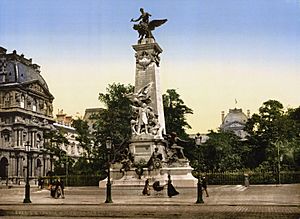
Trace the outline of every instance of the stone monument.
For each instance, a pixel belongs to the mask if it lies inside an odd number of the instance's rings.
[[[138,24],[134,24],[133,29],[137,30],[139,34],[139,39],[137,44],[132,46],[135,51],[136,66],[135,67],[135,88],[134,93],[127,94],[131,101],[133,114],[131,122],[132,137],[129,143],[129,152],[131,159],[128,159],[129,155],[121,162],[122,166],[118,169],[116,164],[113,169],[113,185],[117,186],[126,185],[130,186],[135,185],[143,185],[147,178],[150,182],[159,181],[165,184],[168,179],[168,174],[172,175],[174,185],[179,186],[195,186],[196,181],[191,172],[192,169],[189,164],[183,153],[183,149],[180,145],[183,141],[178,138],[174,132],[166,136],[165,122],[159,72],[160,60],[159,56],[163,51],[154,38],[151,31],[157,27],[165,23],[168,19],[149,21],[150,14],[146,12],[141,8],[140,10],[141,14],[138,19],[131,19],[132,22],[139,22]],[[123,174],[119,174],[122,169]]]

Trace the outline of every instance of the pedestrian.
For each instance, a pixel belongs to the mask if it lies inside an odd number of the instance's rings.
[[[64,187],[64,183],[63,179],[61,179],[60,184],[61,189],[62,199],[66,198],[65,197],[64,190],[65,185]]]
[[[45,188],[44,187],[44,182],[43,178],[39,177],[38,180],[38,187],[41,189]]]
[[[49,187],[51,197],[55,198],[56,188],[53,183],[50,183],[48,189]]]
[[[42,180],[40,176],[38,179],[38,186],[41,190],[42,188]]]
[[[148,178],[145,182],[144,188],[142,192],[143,195],[148,195],[149,197],[150,193],[150,189],[149,180]]]
[[[40,184],[42,190],[44,187],[44,180],[45,179],[41,178],[41,186]]]
[[[61,183],[60,179],[58,179],[52,184],[50,184],[50,191],[51,197],[55,198],[55,199],[59,198],[62,194],[63,193],[62,190]]]
[[[244,174],[245,180],[244,185],[245,183],[245,187],[249,187],[249,175],[248,174]]]
[[[172,182],[170,174],[168,174],[168,178],[167,189],[167,193],[168,197],[172,198],[170,197],[175,196],[179,194],[178,190],[177,192],[176,190],[172,184]]]
[[[204,175],[202,178],[202,188],[205,192],[206,193],[206,197],[210,197],[209,196],[207,189],[207,183],[206,178]]]

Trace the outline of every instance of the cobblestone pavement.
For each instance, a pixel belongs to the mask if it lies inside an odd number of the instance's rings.
[[[152,192],[150,196],[145,196],[141,195],[142,188],[112,188],[112,198],[114,203],[110,204],[105,204],[105,189],[100,189],[96,187],[70,187],[65,190],[66,199],[55,199],[51,198],[48,190],[39,190],[36,188],[31,188],[31,198],[32,204],[23,204],[24,194],[24,188],[0,189],[0,215],[4,218],[41,218],[39,217],[48,218],[62,217],[69,218],[79,217],[90,218],[166,218],[291,218],[300,219],[300,184],[295,184],[291,185],[259,185],[246,188],[242,186],[229,185],[221,186],[208,186],[209,197],[203,197],[205,204],[195,204],[196,198],[196,188],[178,188],[180,195],[170,198],[167,197],[164,191],[160,193]]]

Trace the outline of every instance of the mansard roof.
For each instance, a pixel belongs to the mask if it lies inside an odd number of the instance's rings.
[[[5,82],[0,82],[0,84],[4,85],[5,83],[6,85],[13,84],[23,84],[25,85],[33,83],[38,83],[45,91],[45,93],[47,93],[52,97],[53,97],[50,92],[47,84],[43,77],[41,76],[40,71],[40,66],[36,64],[32,63],[32,59],[29,59],[25,58],[23,54],[19,55],[17,53],[15,50],[12,53],[8,54],[6,53],[6,49],[2,47],[0,47],[0,65],[5,66],[5,72],[1,72],[2,74],[6,74],[6,77]]]

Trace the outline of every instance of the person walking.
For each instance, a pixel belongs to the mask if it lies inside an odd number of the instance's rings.
[[[66,198],[65,197],[64,191],[64,187],[65,187],[63,179],[61,179],[60,182],[61,191],[62,199]]]
[[[176,190],[172,184],[171,176],[172,175],[168,174],[168,178],[167,189],[167,194],[170,199],[172,196],[175,196],[179,194],[178,190],[177,192]]]
[[[206,197],[210,197],[209,196],[207,189],[207,183],[206,178],[204,175],[202,178],[202,187],[206,194]]]
[[[150,196],[150,189],[149,180],[148,178],[145,182],[144,188],[142,192],[143,196],[144,195]]]

